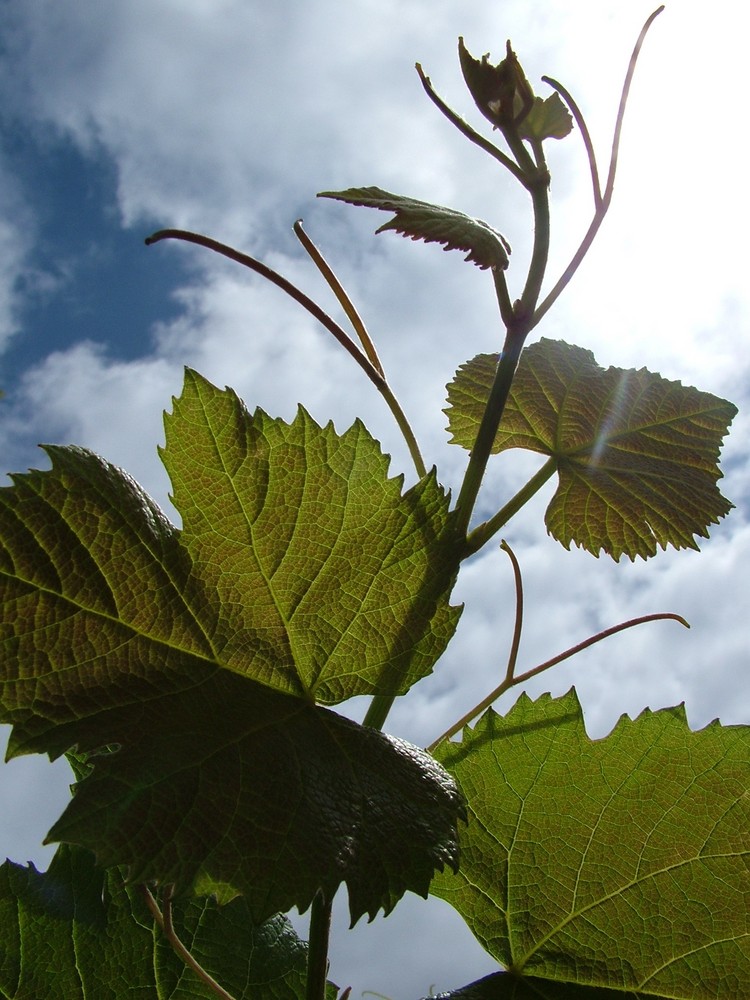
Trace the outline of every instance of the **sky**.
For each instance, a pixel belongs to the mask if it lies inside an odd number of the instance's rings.
[[[290,420],[299,401],[323,424],[331,418],[340,431],[360,416],[392,457],[391,471],[413,481],[406,449],[383,402],[357,367],[311,318],[262,279],[202,249],[167,242],[145,248],[144,237],[160,227],[201,231],[265,260],[338,315],[336,303],[291,232],[298,217],[328,258],[368,323],[390,379],[441,482],[456,491],[467,459],[445,433],[445,386],[462,361],[500,347],[501,333],[491,279],[457,255],[374,231],[386,216],[314,197],[318,191],[370,185],[460,209],[495,224],[514,246],[507,280],[518,295],[528,259],[531,220],[526,197],[497,165],[459,135],[426,99],[413,66],[418,60],[443,98],[480,130],[489,130],[463,85],[455,47],[460,34],[473,54],[501,58],[509,37],[536,92],[547,95],[541,75],[556,77],[576,96],[605,164],[619,92],[634,39],[652,7],[613,0],[507,0],[503,4],[460,0],[290,0],[280,5],[250,0],[37,0],[0,6],[0,281],[0,473],[47,467],[38,442],[83,444],[128,470],[169,512],[168,481],[155,450],[163,439],[162,414],[179,392],[185,364],[272,414]],[[731,400],[741,408],[722,453],[722,491],[736,506],[697,551],[669,551],[635,564],[564,549],[545,534],[543,515],[553,482],[509,524],[505,533],[525,576],[526,618],[518,668],[525,670],[608,625],[655,611],[679,612],[692,628],[665,621],[619,635],[530,682],[526,692],[562,694],[575,683],[592,739],[607,735],[621,714],[685,703],[690,726],[750,721],[750,679],[747,672],[750,463],[743,444],[748,438],[750,294],[746,279],[750,212],[741,158],[745,23],[741,5],[674,0],[655,22],[644,47],[626,119],[613,207],[591,253],[564,295],[534,333],[589,348],[602,366],[644,367]],[[406,1000],[463,985],[496,969],[449,906],[408,895],[391,916],[347,931],[344,899],[335,912],[331,976],[338,983]],[[493,544],[463,568],[453,598],[466,604],[457,635],[433,674],[396,705],[386,729],[424,746],[499,682],[510,639],[514,594],[508,557]],[[40,843],[67,801],[70,776],[64,763],[26,757],[0,766],[0,856],[45,867],[51,852]],[[546,146],[552,177],[550,288],[588,225],[593,207],[588,170],[579,135]],[[477,518],[490,515],[541,463],[531,455],[511,452],[492,460],[480,497]],[[363,704],[342,709],[361,719]]]

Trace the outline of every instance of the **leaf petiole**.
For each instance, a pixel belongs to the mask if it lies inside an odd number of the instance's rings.
[[[172,891],[170,886],[165,889],[163,899],[163,911],[159,906],[147,885],[141,884],[140,889],[148,908],[176,954],[201,980],[220,1000],[235,1000],[232,994],[228,993],[200,964],[179,938],[173,924],[172,901]]]
[[[472,555],[484,546],[542,487],[552,476],[557,469],[557,460],[553,457],[549,457],[545,463],[517,493],[494,515],[486,521],[480,524],[468,534],[466,541],[465,557]]]
[[[318,248],[303,230],[301,218],[294,223],[293,229],[300,242],[326,281],[344,310],[359,338],[366,355],[379,373],[385,380],[385,373],[374,344],[359,313],[332,269]]]

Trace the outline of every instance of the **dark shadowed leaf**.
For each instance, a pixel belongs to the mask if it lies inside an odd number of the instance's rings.
[[[644,712],[634,721],[624,716],[606,739],[588,739],[577,697],[571,692],[558,700],[546,695],[534,703],[523,695],[504,718],[490,709],[473,728],[465,729],[461,743],[443,743],[434,754],[460,782],[469,803],[469,823],[461,834],[461,872],[438,876],[431,890],[456,907],[487,951],[515,976],[683,1000],[735,1000],[750,981],[750,925],[747,902],[750,897],[750,728],[711,725],[696,733],[688,729],[683,708]],[[478,993],[478,997],[501,996],[579,997],[578,991],[562,991]]]
[[[694,536],[708,537],[707,527],[725,515],[732,507],[717,488],[719,452],[722,440],[737,410],[730,402],[645,370],[601,369],[590,351],[546,338],[524,349],[492,451],[521,447],[553,458],[560,481],[545,518],[549,532],[568,548],[572,542],[597,555],[601,549],[614,558],[655,555],[658,547],[697,548]],[[450,442],[472,448],[497,366],[498,355],[480,355],[460,367],[448,389]]]
[[[457,864],[457,822],[464,809],[453,780],[422,750],[299,699],[285,696],[226,671],[205,672],[202,681],[196,671],[185,678],[185,690],[157,695],[155,677],[150,698],[101,712],[78,725],[71,723],[63,729],[84,751],[115,742],[120,750],[92,757],[94,772],[77,786],[71,803],[50,832],[49,839],[76,843],[95,851],[99,865],[127,864],[133,881],[157,880],[227,900],[242,892],[256,922],[295,906],[304,911],[320,887],[331,897],[341,882],[347,885],[352,919],[392,908],[407,889],[425,896],[435,868]]]
[[[343,201],[353,205],[370,207],[394,213],[394,217],[375,231],[379,233],[391,230],[416,240],[443,244],[445,250],[460,250],[467,253],[466,259],[481,268],[507,268],[511,249],[506,239],[496,230],[485,222],[465,215],[455,210],[387,192],[375,187],[363,187],[334,192],[321,192],[319,196]]]
[[[115,868],[105,873],[94,866],[91,854],[83,849],[60,846],[46,874],[7,862],[0,868],[0,996],[5,1000],[87,1000],[94,997],[127,1000],[136,997],[181,1000],[210,1000],[217,995],[180,960],[158,930],[138,888],[126,885],[123,871]],[[276,915],[260,926],[254,926],[244,901],[239,899],[221,908],[213,900],[178,900],[173,907],[176,932],[202,966],[238,1000],[305,1000],[306,948],[284,916]],[[337,995],[332,985],[327,993],[331,1000]]]

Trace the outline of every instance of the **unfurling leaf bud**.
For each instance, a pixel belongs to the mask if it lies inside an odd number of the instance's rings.
[[[515,128],[525,119],[534,104],[534,93],[508,40],[506,48],[506,58],[494,67],[489,61],[489,54],[485,54],[481,60],[474,59],[465,47],[463,38],[459,38],[459,57],[465,81],[479,110],[494,126],[502,129]]]

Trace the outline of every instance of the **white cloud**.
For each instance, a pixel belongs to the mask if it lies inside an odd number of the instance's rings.
[[[42,452],[31,450],[34,443],[78,444],[90,448],[126,469],[164,502],[166,477],[156,457],[156,445],[161,439],[161,411],[180,386],[179,370],[163,360],[125,363],[109,361],[100,346],[84,342],[64,352],[50,355],[45,362],[27,373],[23,379],[10,416],[3,422],[1,438],[4,454],[25,454],[25,465],[44,469],[48,463]]]

